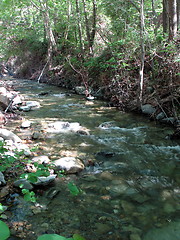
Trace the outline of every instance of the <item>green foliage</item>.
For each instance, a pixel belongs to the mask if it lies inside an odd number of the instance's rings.
[[[73,182],[69,182],[68,184],[68,188],[71,194],[71,195],[76,196],[77,196],[83,191],[77,187]]]
[[[29,182],[33,183],[37,182],[38,178],[38,177],[43,176],[47,177],[48,176],[50,175],[49,169],[49,165],[44,166],[43,164],[35,163],[33,164],[36,169],[37,169],[36,172],[33,172],[21,174],[20,178],[24,178],[28,180]]]
[[[10,231],[8,226],[7,225],[7,224],[0,220],[0,239],[2,240],[6,240],[10,235]]]
[[[10,153],[8,153],[8,151],[7,147],[6,147],[4,142],[0,142],[0,171],[2,171],[2,172],[6,170],[7,169],[12,166],[12,165],[17,159],[17,154],[10,155]]]
[[[74,234],[73,237],[74,240],[85,240],[85,238],[78,234]]]
[[[0,218],[3,216],[1,214],[7,210],[7,206],[3,206],[0,202]]]
[[[26,189],[22,189],[22,193],[24,194],[24,200],[27,201],[32,202],[36,202],[35,193],[32,191],[30,191]]]
[[[68,238],[55,234],[45,234],[40,236],[39,236],[37,240],[85,240],[85,238],[78,234],[74,234],[73,237],[74,238]]]

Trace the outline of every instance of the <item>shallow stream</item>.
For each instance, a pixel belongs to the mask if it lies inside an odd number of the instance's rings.
[[[180,221],[177,215],[180,209],[179,198],[179,171],[178,166],[180,158],[180,146],[178,142],[172,141],[168,137],[173,131],[170,127],[160,125],[150,121],[145,117],[119,111],[115,108],[107,107],[107,103],[100,100],[88,101],[82,96],[76,95],[60,88],[26,80],[11,80],[9,83],[24,96],[25,100],[35,100],[40,102],[41,108],[25,113],[24,118],[33,122],[34,130],[43,132],[47,124],[57,121],[77,122],[88,131],[90,135],[84,135],[71,132],[58,133],[54,135],[45,134],[43,138],[34,141],[39,147],[40,154],[49,156],[52,160],[65,156],[78,157],[88,165],[81,173],[60,178],[56,181],[55,185],[44,190],[38,198],[39,205],[41,209],[28,218],[28,223],[32,225],[31,229],[34,233],[34,238],[43,233],[56,233],[69,238],[75,233],[79,233],[88,240],[178,240],[180,235]],[[83,192],[77,197],[71,196],[66,184],[69,181],[73,181]],[[22,138],[26,138],[29,130],[19,130],[17,121],[8,126]],[[52,197],[48,197],[54,189],[58,193]],[[25,238],[33,240],[32,236]]]

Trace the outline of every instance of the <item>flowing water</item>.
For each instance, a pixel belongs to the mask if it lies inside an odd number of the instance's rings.
[[[34,233],[34,235],[25,239],[36,239],[37,235],[45,233],[56,233],[68,237],[77,232],[89,240],[178,240],[180,222],[178,216],[179,206],[179,172],[178,165],[180,157],[180,145],[166,137],[174,131],[169,127],[156,124],[143,117],[119,111],[114,108],[107,107],[107,103],[99,100],[87,101],[83,96],[79,96],[60,88],[25,80],[13,80],[9,83],[23,95],[26,101],[35,100],[40,102],[41,108],[25,113],[24,117],[34,123],[34,130],[41,131],[43,138],[34,141],[39,147],[39,154],[48,155],[52,160],[65,156],[77,157],[86,163],[86,169],[77,175],[73,174],[56,180],[56,184],[44,190],[38,198],[40,211],[28,218]],[[55,134],[43,133],[48,124],[56,121],[63,121],[71,123],[77,122],[87,130],[90,134],[84,135],[73,132],[63,132]],[[71,196],[66,184],[68,181],[72,181],[83,191],[78,197]],[[29,130],[17,130],[17,121],[10,125],[20,137],[25,138]],[[51,193],[56,190],[56,195],[50,197]],[[44,95],[45,91],[49,94]]]

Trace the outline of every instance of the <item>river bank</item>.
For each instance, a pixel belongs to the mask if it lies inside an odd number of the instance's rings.
[[[2,63],[1,72],[2,75],[10,74],[16,78],[27,79],[56,86],[63,87],[77,94],[89,95],[99,99],[105,100],[109,106],[115,107],[121,111],[132,112],[139,114],[144,114],[149,118],[154,121],[172,125],[177,129],[175,136],[179,137],[180,101],[180,92],[179,59],[179,41],[160,45],[154,53],[147,52],[144,62],[144,76],[142,94],[142,98],[140,102],[140,78],[139,74],[140,66],[140,57],[138,52],[132,55],[126,54],[126,46],[122,46],[120,50],[119,57],[115,57],[109,48],[105,49],[97,56],[90,59],[87,55],[85,59],[71,53],[68,59],[65,53],[61,53],[60,58],[53,61],[50,68],[46,61],[40,53],[31,51],[25,49],[23,44],[19,43],[17,47],[24,49],[24,54],[20,56],[11,57],[6,63]],[[26,55],[30,56],[27,59]]]

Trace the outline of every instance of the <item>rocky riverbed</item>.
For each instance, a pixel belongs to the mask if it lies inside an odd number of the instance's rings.
[[[49,170],[50,175],[46,177],[39,177],[38,182],[34,183],[18,178],[19,168],[9,169],[1,172],[0,177],[1,184],[0,191],[2,202],[7,208],[3,213],[4,219],[10,226],[12,235],[11,239],[35,239],[43,233],[54,233],[69,237],[78,232],[87,240],[94,239],[99,240],[103,239],[130,240],[170,240],[178,240],[179,234],[179,223],[178,212],[180,208],[178,200],[179,186],[178,164],[180,157],[180,151],[179,142],[171,140],[169,136],[173,135],[173,129],[166,125],[157,125],[146,118],[118,111],[114,108],[107,107],[107,103],[97,100],[89,101],[82,95],[76,95],[63,89],[26,80],[18,80],[12,79],[5,82],[9,87],[18,92],[22,102],[13,105],[8,100],[4,110],[9,106],[18,117],[15,121],[6,119],[6,125],[1,128],[0,135],[3,141],[9,142],[9,151],[16,149],[22,150],[27,161],[21,160],[23,171],[27,173],[36,172],[36,163],[46,166],[53,165]],[[28,189],[35,192],[37,200],[34,204],[25,201],[19,187],[23,184]],[[13,183],[8,183],[10,178]]]

